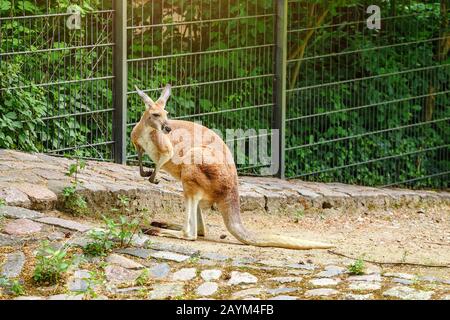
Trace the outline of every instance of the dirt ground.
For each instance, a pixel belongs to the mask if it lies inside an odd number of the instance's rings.
[[[356,212],[328,209],[305,214],[297,218],[290,216],[253,214],[249,212],[242,214],[245,225],[251,230],[258,232],[281,234],[305,239],[331,243],[337,247],[332,251],[357,259],[361,258],[371,261],[390,263],[395,265],[383,265],[383,269],[388,271],[391,266],[394,271],[411,272],[421,275],[426,268],[426,275],[433,275],[450,280],[450,206],[445,206],[422,208],[403,208],[386,211],[376,210]],[[242,245],[227,232],[219,213],[210,212],[205,215],[208,231],[207,236],[189,244],[194,248],[221,253],[229,256],[245,254],[250,257],[266,260],[285,260],[293,263],[310,260],[315,263],[331,264],[335,261],[342,261],[344,257],[331,253],[327,250],[318,250],[300,251],[283,249],[259,248]],[[177,215],[160,213],[153,218],[157,221],[173,222],[182,223],[183,213]],[[433,266],[447,266],[442,268],[413,266],[407,264],[423,264]],[[175,243],[182,243],[186,241],[174,239],[166,240]],[[222,240],[223,235],[228,236]]]
[[[213,211],[204,212],[207,228],[207,236],[192,242],[164,237],[164,242],[188,246],[201,251],[213,252],[232,257],[249,257],[267,261],[285,261],[291,263],[311,263],[327,265],[352,262],[361,258],[369,262],[379,262],[385,272],[403,272],[437,277],[450,280],[450,205],[430,206],[422,208],[402,208],[387,210],[350,210],[328,209],[313,211],[294,216],[265,214],[248,212],[241,213],[246,228],[255,232],[279,234],[305,239],[329,243],[335,246],[332,253],[328,250],[298,250],[263,248],[244,245],[239,242],[226,230],[220,213]],[[183,224],[184,212],[172,213],[164,211],[153,216],[149,221],[167,222]],[[101,225],[103,221],[85,218],[77,218],[57,212],[51,214],[58,216]],[[157,237],[151,237],[156,241],[162,241]]]

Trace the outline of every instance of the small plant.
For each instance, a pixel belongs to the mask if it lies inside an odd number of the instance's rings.
[[[17,296],[21,296],[25,294],[25,291],[21,283],[17,280],[13,280],[11,283],[11,285],[10,289],[13,294]]]
[[[70,177],[75,177],[75,180],[77,180],[78,173],[82,170],[86,168],[86,163],[84,160],[77,158],[75,164],[71,164],[69,167],[69,169],[67,175]]]
[[[0,287],[8,287],[10,283],[8,278],[4,277],[5,276],[0,276]]]
[[[92,241],[87,244],[83,249],[83,251],[86,255],[95,256],[105,256],[114,248],[115,244],[112,237],[111,233],[107,230],[91,230],[88,235]]]
[[[103,218],[105,225],[105,229],[100,229],[89,231],[89,237],[92,241],[85,246],[83,250],[86,254],[94,256],[104,256],[115,248],[124,248],[129,247],[133,238],[138,232],[140,223],[138,219],[130,220],[123,216],[119,216],[119,223],[114,220],[103,216]]]
[[[148,269],[144,269],[137,279],[136,280],[136,285],[139,286],[143,286],[148,282],[149,278],[149,273]]]
[[[71,212],[73,214],[77,215],[81,215],[85,213],[87,209],[87,203],[84,197],[77,193],[76,191],[77,187],[77,183],[74,182],[70,187],[67,187],[63,189],[63,195],[65,200],[64,203],[65,208]]]
[[[64,205],[65,209],[73,214],[78,215],[82,215],[86,213],[87,207],[87,203],[85,198],[81,195],[77,193],[77,188],[80,183],[78,180],[78,173],[86,167],[86,161],[77,158],[75,164],[71,164],[68,171],[66,175],[73,178],[71,185],[63,189]]]
[[[300,220],[303,219],[305,214],[303,210],[300,210],[294,213],[294,221],[295,223],[299,223]]]
[[[189,263],[192,264],[196,264],[198,263],[200,259],[200,255],[196,253],[197,254],[192,255],[188,260]]]
[[[119,208],[115,208],[111,209],[112,212],[117,213],[123,215],[128,215],[132,212],[129,211],[131,211],[129,207],[130,205],[130,199],[125,195],[119,195],[118,198],[119,204]]]
[[[124,247],[128,247],[133,239],[134,236],[138,233],[139,229],[139,224],[140,224],[138,219],[134,219],[130,220],[124,216],[120,216],[122,217],[119,217],[119,223],[117,226],[118,230],[117,237],[119,240],[119,247],[123,248]]]
[[[95,291],[96,286],[99,285],[103,284],[104,280],[103,281],[104,277],[103,273],[95,270],[89,272],[90,275],[88,279],[84,279],[87,281],[88,285],[87,290],[86,288],[86,293],[90,298],[94,299],[98,297],[98,295]]]
[[[363,274],[365,269],[365,264],[361,257],[360,259],[356,260],[354,263],[349,265],[348,268],[348,272],[353,275],[361,275]]]
[[[2,287],[10,291],[13,295],[17,296],[21,296],[25,294],[25,291],[22,284],[21,284],[19,280],[15,280],[9,279],[3,276],[0,276],[0,287]]]
[[[118,198],[122,207],[126,208],[128,207],[130,203],[130,199],[127,196],[123,195],[119,195]]]
[[[37,261],[34,271],[33,275],[33,279],[37,284],[54,285],[61,279],[63,275],[68,269],[72,262],[67,258],[67,249],[63,247],[64,248],[59,249],[55,249],[50,246],[48,242],[43,242],[38,252],[36,257]]]

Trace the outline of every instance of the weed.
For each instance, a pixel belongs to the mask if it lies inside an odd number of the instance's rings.
[[[86,213],[87,209],[87,203],[85,197],[77,193],[77,188],[80,183],[78,179],[78,173],[86,167],[86,161],[77,158],[75,164],[71,164],[68,171],[66,175],[73,178],[71,185],[63,189],[64,202],[64,206],[66,210],[73,214],[78,215],[82,215]]]
[[[353,275],[361,275],[363,274],[365,269],[365,264],[361,257],[360,259],[356,260],[354,263],[349,265],[348,268],[348,272]]]
[[[2,287],[8,290],[15,296],[21,296],[25,294],[25,290],[19,280],[15,280],[9,279],[3,276],[0,276],[0,287]]]
[[[199,262],[200,258],[201,258],[199,253],[197,252],[188,259],[188,263],[193,264],[197,264]]]
[[[87,234],[92,241],[88,243],[84,248],[83,246],[83,252],[88,255],[93,256],[105,256],[113,249],[115,244],[109,231],[107,230],[92,230]]]
[[[62,278],[63,274],[67,271],[71,264],[71,261],[67,257],[67,249],[63,247],[64,248],[59,249],[55,249],[50,246],[48,242],[43,242],[40,249],[39,249],[36,257],[37,261],[33,274],[33,279],[35,283],[39,284],[50,285],[54,285]]]
[[[89,272],[90,276],[88,279],[84,279],[88,282],[88,286],[86,290],[86,295],[91,298],[94,299],[98,297],[98,295],[95,291],[95,287],[104,283],[104,274],[101,272],[94,270]]]
[[[137,219],[128,220],[128,218],[121,216],[120,218],[119,216],[118,232],[117,236],[119,240],[120,244],[118,245],[121,247],[128,247],[130,244],[134,236],[138,233],[139,229],[139,220]]]
[[[304,218],[305,213],[304,210],[300,210],[298,211],[293,214],[294,218],[294,222],[297,223],[299,223],[300,220]]]
[[[139,286],[143,286],[148,282],[149,278],[149,273],[148,269],[144,269],[137,279],[136,280],[136,285]]]
[[[21,283],[17,280],[13,280],[11,283],[11,285],[10,289],[13,293],[13,294],[17,296],[21,296],[25,294],[25,291]]]
[[[99,229],[90,231],[88,235],[92,241],[85,246],[83,250],[86,254],[93,256],[103,256],[115,248],[124,248],[129,247],[134,236],[138,233],[140,224],[138,219],[129,220],[128,217],[120,216],[118,222],[103,216],[103,218],[105,225],[105,229]]]
[[[73,214],[78,215],[82,215],[86,213],[87,207],[87,203],[85,198],[79,194],[77,192],[77,183],[73,182],[71,186],[63,189],[63,195],[65,200],[64,203],[65,209],[72,213]]]
[[[119,195],[118,198],[120,203],[122,207],[126,208],[128,207],[130,203],[130,199],[127,196],[123,195]]]
[[[111,209],[112,212],[117,213],[121,215],[128,215],[131,213],[130,206],[130,202],[131,200],[125,195],[118,195],[118,202],[119,208],[115,208]]]
[[[69,169],[67,175],[70,177],[75,177],[75,180],[77,180],[77,177],[78,173],[86,167],[86,163],[85,161],[78,158],[77,158],[75,164],[71,164],[69,167]]]

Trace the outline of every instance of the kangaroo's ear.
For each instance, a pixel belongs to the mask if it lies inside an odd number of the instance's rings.
[[[138,94],[146,105],[147,107],[148,108],[154,105],[155,103],[146,93],[141,90],[136,86],[135,87],[136,89]]]
[[[161,96],[158,101],[158,102],[162,102],[164,105],[164,107],[171,95],[172,87],[169,83],[164,89]]]

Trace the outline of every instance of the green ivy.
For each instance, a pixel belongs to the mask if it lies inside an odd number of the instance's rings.
[[[295,77],[295,64],[288,65],[288,83],[300,87],[359,78],[367,80],[349,82],[336,86],[324,86],[288,95],[287,118],[296,118],[320,113],[324,115],[288,122],[287,127],[287,147],[300,147],[287,152],[286,176],[326,182],[335,181],[373,185],[384,185],[448,171],[450,160],[449,149],[432,149],[449,143],[450,127],[447,121],[438,121],[450,117],[449,94],[436,96],[432,110],[428,108],[427,98],[405,99],[448,90],[449,68],[433,68],[413,73],[402,73],[403,70],[431,67],[449,63],[449,57],[438,61],[436,41],[420,41],[440,37],[444,16],[437,1],[315,0],[289,3],[289,28],[296,29],[316,23],[319,15],[324,12],[323,24],[336,26],[317,29],[306,47],[304,56],[309,58],[330,53],[359,52],[306,60]],[[169,83],[174,85],[189,84],[189,88],[175,89],[168,106],[171,116],[193,121],[200,120],[212,129],[269,129],[273,123],[271,106],[232,112],[238,108],[270,104],[273,100],[273,77],[260,77],[249,80],[208,84],[212,81],[230,78],[242,78],[273,74],[273,48],[263,49],[261,45],[274,43],[274,16],[262,18],[243,19],[190,25],[185,29],[156,27],[143,29],[143,34],[129,32],[128,58],[153,57],[252,46],[259,49],[231,51],[225,54],[207,54],[181,58],[169,58],[129,63],[129,92],[137,85],[143,89],[160,88]],[[112,142],[112,113],[97,112],[113,106],[112,81],[74,82],[69,85],[38,86],[39,83],[56,82],[112,75],[112,47],[105,47],[100,50],[66,50],[9,56],[0,62],[0,147],[42,152]],[[107,15],[93,15],[87,27],[64,36],[53,36],[64,29],[65,19],[31,20],[8,20],[0,25],[0,52],[36,50],[43,48],[63,49],[85,43],[112,42],[99,32],[105,27],[112,31],[112,22]],[[137,9],[127,2],[135,25],[151,23],[157,25],[171,22],[170,11],[190,20],[212,20],[220,17],[255,16],[274,13],[274,2],[267,0],[231,1],[219,0],[203,0],[195,1],[169,0],[164,2],[156,1]],[[88,0],[77,2],[66,0],[52,0],[47,12],[48,1],[15,1],[1,0],[0,16],[65,12],[70,5],[78,4],[84,18],[110,1]],[[367,30],[364,23],[343,27],[338,26],[350,16],[363,21],[367,16],[365,10],[369,4],[380,4],[384,15],[397,15],[397,19],[383,20],[383,28],[378,32]],[[143,104],[136,95],[128,95],[128,124],[138,121],[143,110]],[[112,151],[110,146],[79,148],[82,157],[112,159]],[[448,187],[448,178],[425,178],[414,182],[416,187]],[[303,41],[289,35],[289,54]],[[372,107],[335,112],[364,105]],[[418,44],[394,46],[390,45],[409,42]],[[78,116],[67,117],[59,116],[69,112]],[[156,99],[159,92],[153,91],[149,94]],[[410,126],[422,122],[431,122],[421,126]],[[397,127],[404,129],[386,131],[382,130]],[[128,155],[135,152],[129,144]],[[60,153],[74,155],[74,150]],[[257,169],[247,173],[260,173]]]

